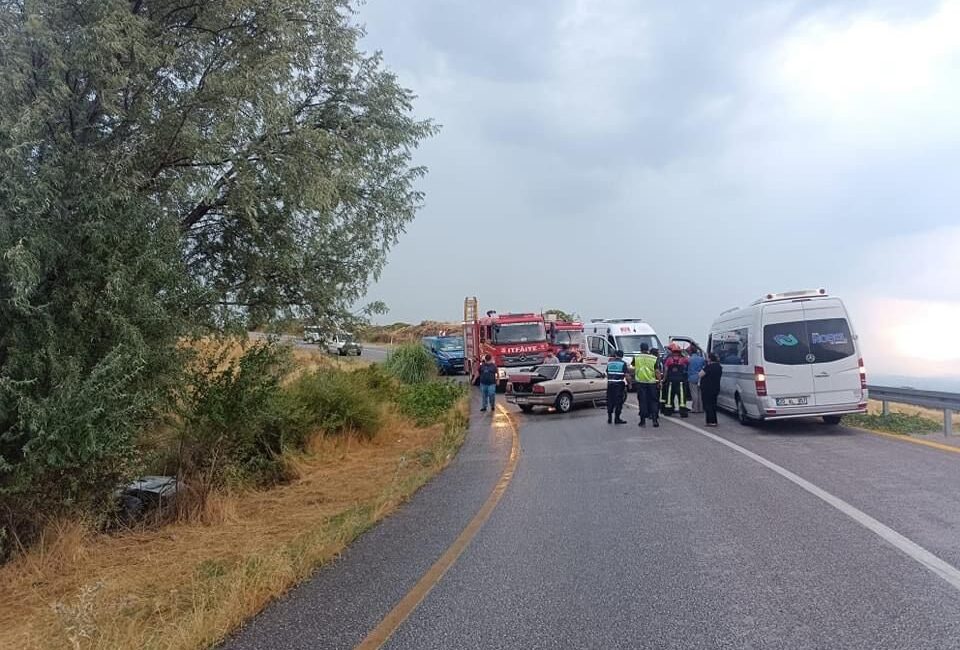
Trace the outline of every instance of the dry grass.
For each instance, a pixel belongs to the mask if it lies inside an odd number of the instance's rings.
[[[392,511],[448,462],[462,440],[466,408],[465,401],[447,424],[420,430],[394,414],[373,441],[362,442],[351,437],[315,438],[307,453],[287,459],[296,481],[266,491],[213,497],[183,521],[155,530],[130,531],[110,536],[91,533],[89,528],[77,522],[53,525],[32,550],[0,569],[0,647],[28,650],[53,648],[102,649],[195,649],[215,643],[263,606],[336,555],[358,535]]]
[[[299,371],[307,372],[319,369],[337,368],[345,370],[351,370],[370,365],[374,362],[368,357],[358,356],[350,356],[342,357],[329,354],[321,350],[294,346],[292,350],[294,360]]]
[[[452,335],[462,334],[463,327],[462,323],[456,322],[424,321],[417,325],[401,323],[390,325],[379,326],[371,325],[359,333],[363,340],[376,343],[395,344],[418,342],[425,336],[435,336],[441,331],[445,331]]]

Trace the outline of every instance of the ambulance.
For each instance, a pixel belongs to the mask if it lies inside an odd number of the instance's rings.
[[[592,319],[584,325],[584,333],[586,349],[585,362],[597,365],[605,366],[615,350],[622,350],[627,359],[641,353],[641,344],[646,343],[650,349],[662,349],[662,345],[654,329],[646,322],[638,318],[608,318],[604,319]]]

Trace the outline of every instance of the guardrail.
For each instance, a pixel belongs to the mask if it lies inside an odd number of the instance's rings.
[[[882,402],[882,414],[889,415],[889,402],[906,404],[942,410],[944,414],[944,431],[946,435],[952,435],[953,431],[952,415],[954,411],[960,411],[960,394],[935,391],[920,390],[909,388],[897,388],[872,385],[868,385],[869,397]]]

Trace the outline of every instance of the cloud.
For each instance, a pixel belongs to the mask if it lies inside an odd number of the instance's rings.
[[[960,303],[956,285],[942,280],[944,273],[960,274],[942,246],[952,240],[960,194],[955,172],[960,166],[960,2],[865,0],[808,2],[737,0],[728,3],[542,0],[531,3],[422,0],[400,3],[370,0],[360,14],[369,24],[369,42],[384,49],[387,61],[420,96],[417,109],[444,124],[442,134],[424,146],[418,158],[431,169],[423,184],[428,204],[395,251],[372,296],[388,301],[397,319],[457,318],[464,294],[479,295],[483,304],[503,310],[558,306],[590,317],[638,311],[664,333],[704,334],[716,312],[771,291],[824,286],[869,307],[869,319],[856,318],[862,336],[871,335],[878,300],[920,301],[934,305]]]

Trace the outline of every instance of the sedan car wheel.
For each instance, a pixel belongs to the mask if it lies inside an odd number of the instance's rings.
[[[563,392],[556,398],[556,408],[559,413],[568,413],[572,409],[573,403],[573,399],[571,393]]]

